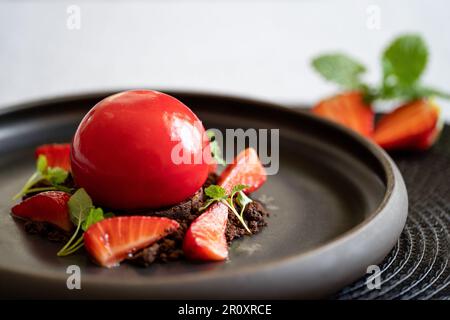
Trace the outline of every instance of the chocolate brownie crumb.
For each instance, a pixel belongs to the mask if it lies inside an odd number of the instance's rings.
[[[203,188],[206,188],[217,183],[218,179],[219,176],[215,173],[210,173],[208,176],[208,177],[203,186]]]
[[[267,225],[266,219],[268,218],[269,214],[262,203],[255,200],[247,205],[243,215],[244,219],[252,234],[259,233],[263,227]],[[228,221],[227,225],[226,234],[227,242],[230,244],[234,239],[242,237],[248,233],[239,220],[229,209]]]
[[[37,222],[29,220],[24,221],[24,227],[26,232],[32,234],[36,234],[45,238],[53,242],[67,242],[71,236],[67,232],[49,223],[43,222]]]
[[[147,210],[141,214],[152,216],[159,216],[177,220],[182,220],[187,216],[191,215],[192,212],[196,212],[200,208],[203,203],[204,194],[203,193],[203,188],[200,188],[193,196],[186,200],[185,200],[174,206],[167,208],[155,210]]]
[[[129,258],[130,263],[131,262],[135,262],[141,265],[146,267],[153,263],[156,259],[160,247],[159,243],[156,243],[140,251]]]

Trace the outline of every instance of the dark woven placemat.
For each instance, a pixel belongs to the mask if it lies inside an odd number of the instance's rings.
[[[445,126],[440,139],[436,145],[428,151],[420,153],[413,153],[391,154],[403,176],[407,187],[409,200],[409,214],[405,228],[396,246],[380,266],[381,271],[381,282],[380,289],[369,290],[366,284],[367,277],[362,279],[340,291],[334,298],[339,299],[443,299],[450,300],[450,266],[449,262],[450,252],[450,126]]]

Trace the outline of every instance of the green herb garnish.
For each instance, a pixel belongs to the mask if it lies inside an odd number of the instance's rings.
[[[327,80],[334,82],[346,89],[360,89],[363,85],[360,76],[367,70],[363,65],[352,58],[343,54],[335,53],[337,54],[328,54],[317,57],[312,62],[313,67]]]
[[[249,186],[243,185],[238,185],[234,186],[229,195],[223,187],[216,185],[211,185],[205,189],[205,195],[209,198],[206,202],[204,206],[200,208],[200,211],[204,211],[212,204],[216,202],[221,202],[225,204],[233,213],[238,219],[245,228],[247,232],[251,234],[251,231],[248,227],[244,219],[243,215],[245,208],[248,204],[252,202],[250,198],[246,196],[243,190]],[[235,206],[235,202],[239,205],[240,209],[240,213]]]
[[[71,221],[76,225],[80,224],[80,220],[82,222],[86,220],[86,218],[90,212],[90,210],[94,207],[92,200],[85,190],[86,189],[80,188],[69,198],[68,204],[70,215]]]
[[[438,96],[444,98],[450,99],[450,95],[439,90],[425,86],[420,83],[420,79],[426,68],[429,54],[425,41],[418,34],[405,34],[395,39],[383,52],[381,61],[382,73],[382,80],[379,86],[371,86],[362,81],[361,77],[365,73],[366,69],[363,64],[344,54],[340,53],[322,55],[312,60],[312,65],[317,72],[321,74],[324,78],[337,84],[342,88],[348,90],[359,90],[363,92],[367,101],[371,102],[378,99],[382,100],[395,99],[399,99],[409,101],[424,97]]]
[[[207,130],[206,133],[210,141],[209,147],[210,145],[211,156],[215,159],[218,164],[222,165],[226,165],[225,161],[224,160],[221,155],[221,150],[219,145],[217,141],[216,140],[214,131],[210,130]]]
[[[13,201],[27,194],[35,192],[53,191],[55,190],[62,191],[71,193],[72,189],[65,186],[63,184],[66,180],[68,176],[68,172],[62,168],[56,167],[49,167],[48,164],[47,159],[45,155],[39,155],[39,156],[36,162],[36,170],[28,180],[22,188],[20,192],[16,194],[13,198]],[[36,187],[36,185],[41,183],[45,185],[41,187]]]
[[[106,218],[115,216],[111,213],[104,214],[102,208],[95,208],[90,197],[84,189],[80,188],[72,195],[68,202],[69,211],[71,220],[77,227],[71,238],[57,254],[59,256],[66,256],[72,254],[84,246],[83,238],[83,232],[87,230],[92,225]]]

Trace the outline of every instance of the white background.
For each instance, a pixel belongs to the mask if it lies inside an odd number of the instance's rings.
[[[393,37],[403,32],[419,32],[427,39],[432,55],[424,81],[450,92],[450,1],[441,0],[325,1],[170,1],[135,1],[0,1],[0,107],[37,98],[105,89],[134,88],[163,88],[205,90],[230,94],[237,94],[291,104],[312,103],[336,90],[334,86],[326,83],[311,70],[309,62],[313,56],[324,51],[346,51],[367,64],[369,68],[368,81],[379,81],[379,52]],[[68,5],[77,5],[81,10],[81,30],[67,29]],[[380,30],[367,28],[368,8],[371,4],[380,7]],[[450,103],[443,103],[446,116],[450,120]]]

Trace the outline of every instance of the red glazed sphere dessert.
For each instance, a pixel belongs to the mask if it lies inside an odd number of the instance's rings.
[[[96,204],[114,209],[133,209],[156,208],[177,204],[193,195],[204,183],[208,174],[209,141],[204,133],[204,129],[199,119],[187,106],[171,96],[158,92],[146,90],[134,90],[116,94],[102,100],[89,111],[80,124],[74,137],[71,150],[71,166],[76,185],[85,188]]]

